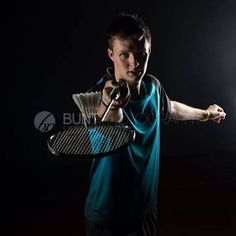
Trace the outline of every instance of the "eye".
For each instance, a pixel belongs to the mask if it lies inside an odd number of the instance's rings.
[[[144,50],[144,52],[140,52],[137,56],[140,58],[144,58],[148,55],[147,54]]]
[[[145,61],[148,55],[148,53],[144,51],[142,52],[140,52],[136,54],[136,59],[140,62],[141,62]]]
[[[123,52],[119,54],[119,56],[125,59],[129,58],[129,53],[125,52]]]

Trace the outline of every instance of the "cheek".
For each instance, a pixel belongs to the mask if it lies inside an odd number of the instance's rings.
[[[149,58],[147,58],[144,62],[144,64],[143,64],[145,68],[146,68],[148,64]]]
[[[117,60],[117,65],[118,65],[123,68],[129,67],[128,66],[128,62],[124,60]]]
[[[130,63],[128,59],[126,60],[122,60],[121,62],[123,66],[128,67]]]

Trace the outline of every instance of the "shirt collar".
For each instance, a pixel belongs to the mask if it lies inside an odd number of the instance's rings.
[[[114,73],[114,68],[112,67],[108,67],[106,70],[106,74],[105,75],[107,80],[115,80]]]

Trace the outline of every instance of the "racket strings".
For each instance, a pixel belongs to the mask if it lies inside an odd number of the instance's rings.
[[[134,135],[133,131],[129,128],[120,126],[114,126],[98,125],[93,127],[77,126],[73,127],[63,131],[58,132],[50,141],[49,145],[54,152],[56,153],[72,155],[93,155],[105,153],[115,150],[127,144],[134,139]]]
[[[83,143],[87,141],[86,138],[87,137],[86,134],[86,130],[84,129],[81,130],[77,128],[76,127],[75,132],[71,133],[68,140],[69,144],[67,146],[65,150],[65,152],[69,154],[73,154],[75,152],[76,154],[76,150],[77,148],[79,152],[80,150],[84,145]],[[80,144],[80,140],[84,141]]]
[[[78,135],[76,142],[74,142],[73,148],[76,148],[71,150],[71,153],[74,149],[75,153],[81,153],[79,152],[83,153],[85,148],[86,148],[86,145],[84,145],[84,141],[85,143],[89,141],[88,135],[87,134],[87,130],[85,129],[82,130],[81,134],[79,134],[79,128],[78,131],[76,135]],[[83,140],[80,144],[80,139]]]

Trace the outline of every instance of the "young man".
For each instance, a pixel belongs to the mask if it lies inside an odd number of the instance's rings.
[[[151,34],[147,25],[137,16],[124,14],[117,17],[111,24],[108,30],[108,41],[109,47],[107,51],[109,57],[114,64],[114,68],[108,68],[105,75],[97,84],[98,89],[102,90],[101,104],[97,108],[97,116],[102,117],[110,100],[110,96],[111,90],[120,86],[119,79],[125,80],[120,89],[120,95],[119,99],[115,101],[105,118],[106,121],[119,122],[124,122],[132,126],[136,133],[135,141],[125,149],[108,157],[93,161],[90,174],[90,187],[87,198],[85,207],[86,229],[89,236],[117,235],[121,236],[126,235],[156,235],[156,229],[157,221],[156,212],[159,160],[160,132],[160,120],[192,120],[205,121],[212,120],[218,123],[225,118],[225,114],[222,108],[215,104],[210,106],[205,110],[194,108],[178,102],[170,100],[164,90],[159,80],[152,75],[146,74],[149,58],[151,51]]]

